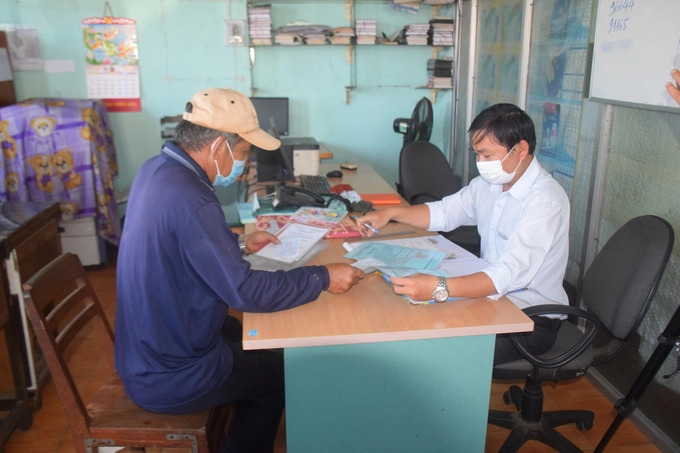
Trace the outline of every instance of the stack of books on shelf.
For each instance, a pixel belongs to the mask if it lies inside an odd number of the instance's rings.
[[[376,42],[377,31],[376,20],[374,19],[356,19],[355,23],[356,27],[356,44],[375,44]]]
[[[435,17],[435,18],[429,21],[430,27],[430,44],[434,46],[452,46],[453,44],[454,23],[452,18]]]
[[[453,59],[428,59],[427,66],[428,82],[426,86],[429,88],[452,88],[453,84]]]
[[[428,33],[430,29],[430,25],[428,24],[417,23],[415,24],[410,24],[406,26],[406,41],[408,45],[428,45]]]
[[[255,46],[272,45],[271,32],[271,18],[270,5],[261,5],[259,6],[249,6],[248,11],[249,31],[251,44]]]
[[[311,33],[313,34],[308,34],[303,36],[305,44],[310,45],[323,45],[327,44],[327,37],[325,34],[321,33]]]
[[[283,45],[299,45],[303,43],[302,37],[296,33],[276,31],[274,41],[275,39],[276,44]]]
[[[280,34],[283,41],[287,44],[323,45],[327,43],[327,38],[332,34],[332,30],[327,25],[315,25],[299,21],[277,28],[277,36]],[[293,38],[291,43],[291,37]]]
[[[351,44],[352,39],[355,35],[355,30],[351,27],[338,27],[333,29],[333,35],[329,39],[332,44],[336,44],[347,45]]]

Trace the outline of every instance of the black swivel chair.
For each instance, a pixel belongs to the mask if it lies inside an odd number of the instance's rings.
[[[489,411],[489,423],[513,430],[502,446],[500,452],[515,452],[528,440],[538,440],[562,452],[580,452],[580,450],[552,427],[574,422],[579,429],[591,429],[595,414],[586,410],[543,412],[542,380],[573,379],[584,375],[589,366],[611,360],[621,352],[626,341],[637,329],[649,307],[663,274],[674,244],[674,231],[668,222],[656,216],[646,215],[629,220],[607,241],[584,276],[581,288],[581,299],[589,311],[558,305],[535,306],[524,310],[529,317],[551,313],[562,313],[584,319],[585,329],[584,333],[568,320],[562,323],[555,345],[548,352],[537,357],[527,352],[517,340],[516,336],[511,337],[514,344],[525,358],[493,367],[493,379],[513,379],[526,378],[524,390],[514,385],[504,395],[504,402],[516,404],[517,412]],[[595,335],[599,327],[607,335]],[[600,346],[602,336],[610,340]]]
[[[445,156],[436,145],[425,141],[413,141],[404,146],[401,151],[399,161],[399,183],[396,184],[398,193],[410,204],[421,204],[426,202],[439,200],[461,189],[461,178],[453,172]],[[480,239],[475,226],[461,226],[454,231],[440,233],[445,237],[478,256]]]

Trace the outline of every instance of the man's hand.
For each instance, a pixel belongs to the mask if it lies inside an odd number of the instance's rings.
[[[380,209],[368,213],[363,216],[356,219],[356,223],[360,229],[362,235],[370,237],[376,233],[363,225],[366,224],[370,225],[376,229],[379,229],[386,225],[391,219],[387,209]]]
[[[407,277],[391,277],[390,281],[396,294],[405,295],[411,299],[417,301],[423,301],[432,299],[432,294],[438,283],[437,277],[435,276],[418,273]]]
[[[675,83],[669,82],[665,85],[672,98],[680,105],[680,70],[676,69],[671,70],[671,75]]]
[[[268,232],[259,230],[245,236],[246,251],[248,254],[256,252],[266,245],[271,242],[275,244],[280,244],[280,240],[274,235]]]
[[[359,282],[364,276],[364,272],[347,264],[337,263],[325,264],[328,270],[330,278],[330,283],[327,291],[336,294],[344,293]]]

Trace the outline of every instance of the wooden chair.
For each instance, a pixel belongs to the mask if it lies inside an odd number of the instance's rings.
[[[66,252],[45,266],[23,285],[27,313],[69,421],[78,453],[94,453],[102,446],[123,446],[132,451],[142,451],[148,447],[188,447],[195,453],[211,453],[217,450],[227,426],[231,405],[220,406],[211,410],[185,415],[166,415],[149,412],[138,407],[127,397],[119,377],[113,368],[114,336],[111,328],[78,257]],[[86,406],[70,368],[77,364],[78,349],[93,336],[101,337],[101,348],[96,351],[111,365],[111,375],[103,385],[96,390]]]
[[[0,264],[0,330],[4,333],[7,352],[6,356],[9,360],[9,369],[14,386],[14,392],[10,394],[0,395],[0,453],[4,452],[4,447],[16,427],[20,427],[24,431],[29,429],[32,424],[32,407],[28,392],[26,381],[26,370],[24,364],[25,357],[22,350],[22,343],[23,338],[20,332],[21,325],[18,315],[18,310],[14,310],[9,301],[10,297],[8,287],[7,276],[4,268]],[[0,249],[4,249],[4,244],[0,244]]]

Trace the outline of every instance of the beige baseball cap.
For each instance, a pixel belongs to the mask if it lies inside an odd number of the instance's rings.
[[[266,150],[276,150],[281,146],[281,142],[260,128],[255,108],[249,98],[243,94],[234,90],[226,88],[212,88],[195,93],[190,101],[192,105],[192,112],[183,112],[183,118],[194,124],[228,133],[235,133],[253,145]]]

